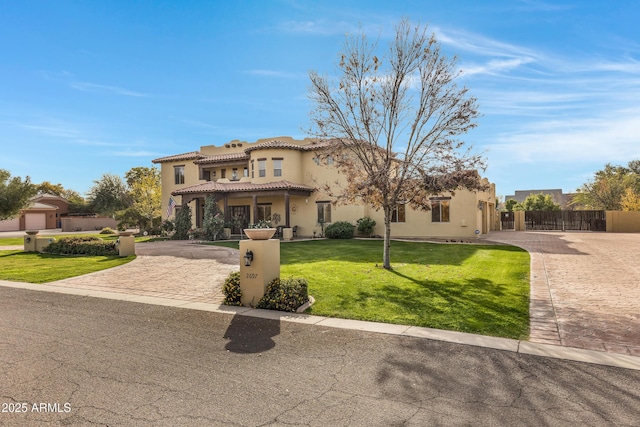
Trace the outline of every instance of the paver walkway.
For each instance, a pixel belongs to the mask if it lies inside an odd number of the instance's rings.
[[[491,233],[483,239],[520,246],[531,253],[531,334],[530,341],[640,356],[640,234],[599,233],[593,232],[525,232],[504,231]]]
[[[168,242],[136,243],[137,258],[128,264],[102,271],[49,283],[53,285],[95,290],[117,292],[182,300],[213,303],[222,303],[223,297],[221,286],[228,274],[239,269],[239,259],[238,250],[219,246],[203,245],[182,241],[166,241]]]

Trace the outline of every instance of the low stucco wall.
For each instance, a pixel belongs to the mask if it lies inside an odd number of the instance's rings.
[[[89,231],[100,230],[106,227],[111,228],[115,230],[117,227],[117,223],[115,219],[106,217],[68,217],[61,219],[62,225],[62,232],[85,231]]]
[[[628,211],[606,211],[606,231],[610,232],[629,233],[640,232],[640,212],[634,211],[630,212]]]

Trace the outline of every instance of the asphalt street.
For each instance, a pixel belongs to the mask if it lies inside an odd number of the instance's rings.
[[[0,287],[0,425],[253,426],[456,426],[463,425],[512,426],[637,426],[640,419],[640,371],[581,363],[404,336],[399,336],[128,302]]]

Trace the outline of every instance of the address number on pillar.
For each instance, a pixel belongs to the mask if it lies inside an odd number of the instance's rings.
[[[251,279],[255,279],[259,276],[258,275],[257,273],[247,273],[246,276],[246,278]]]

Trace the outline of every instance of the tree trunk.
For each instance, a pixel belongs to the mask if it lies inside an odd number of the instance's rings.
[[[385,206],[384,213],[384,222],[385,226],[384,237],[383,260],[383,268],[387,269],[391,269],[390,260],[390,210]]]

